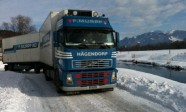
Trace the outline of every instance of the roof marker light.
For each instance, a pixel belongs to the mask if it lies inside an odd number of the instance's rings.
[[[96,17],[98,17],[98,13],[97,12],[93,12],[93,16]]]
[[[77,11],[73,11],[73,15],[76,16],[77,16],[78,12]]]

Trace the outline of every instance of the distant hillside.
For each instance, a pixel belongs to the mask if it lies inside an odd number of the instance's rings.
[[[166,43],[170,43],[178,41],[182,41],[186,40],[186,31],[180,30],[176,30],[172,31],[165,33],[161,31],[157,31],[145,33],[137,36],[136,37],[128,38],[123,38],[125,39],[121,40],[121,44],[120,44],[121,46],[130,47],[138,45],[141,46],[152,45]]]
[[[19,33],[7,30],[0,30],[0,47],[2,47],[2,38],[12,37],[13,36],[17,36],[21,34]]]

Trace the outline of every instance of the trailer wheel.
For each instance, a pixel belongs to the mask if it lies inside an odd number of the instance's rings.
[[[6,70],[4,71],[8,71],[8,65],[5,65],[4,69]]]
[[[54,81],[54,85],[55,83],[57,93],[62,93],[61,84],[60,80],[59,79],[59,71],[57,70],[55,70]]]
[[[34,71],[37,75],[38,74],[40,73],[40,68],[35,68]]]
[[[32,69],[25,69],[26,72],[28,72]]]
[[[7,66],[7,70],[12,71],[14,71],[14,64],[8,64]]]

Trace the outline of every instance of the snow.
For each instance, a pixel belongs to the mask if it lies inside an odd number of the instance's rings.
[[[4,66],[1,61],[0,64],[0,112],[25,112],[26,108],[26,103],[29,98],[28,96],[22,93],[21,92],[19,86],[20,88],[20,83],[19,85],[20,79],[21,81],[23,77],[22,74],[13,72],[8,72],[4,73],[4,71],[2,71]]]
[[[169,34],[173,34],[176,30],[170,30],[172,31],[168,32]]]
[[[0,61],[0,71],[3,71],[4,69],[4,63],[3,65],[2,61]]]
[[[118,68],[119,72],[118,77],[117,87],[118,87],[135,95],[152,101],[159,104],[163,105],[165,107],[169,108],[174,111],[178,112],[185,112],[186,110],[186,106],[185,108],[186,102],[186,84],[184,84],[174,81],[150,74],[132,70],[126,69]]]
[[[186,69],[186,49],[178,49],[174,50],[162,50],[146,51],[133,51],[125,52],[121,52],[117,54],[117,60],[120,61],[131,61],[135,62],[135,61],[143,63],[147,63],[154,64],[161,66],[173,67],[177,67],[177,66],[183,69]]]
[[[115,107],[115,103],[121,110],[123,106],[125,106],[124,102],[129,102],[127,107],[133,108],[137,108],[136,112],[141,107],[141,111],[146,108],[147,104],[152,110],[148,111],[156,111],[185,112],[186,110],[185,103],[186,105],[186,85],[181,83],[150,74],[132,70],[122,68],[118,68],[118,78],[117,85],[114,91],[110,93],[109,92],[105,93],[95,94],[84,94],[77,96],[57,96],[55,92],[54,86],[46,87],[51,85],[47,84],[41,74],[31,75],[26,74],[31,77],[28,85],[23,83],[28,82],[25,79],[25,74],[7,71],[5,72],[3,69],[4,66],[1,61],[0,63],[0,112],[28,112],[28,109],[44,112],[45,109],[50,107],[46,107],[45,103],[49,105],[46,106],[51,106],[52,105],[60,108],[55,111],[62,111],[64,106],[64,111],[69,109],[75,111],[85,111],[89,108],[94,109],[98,109],[98,111],[108,111],[119,110]],[[38,87],[38,91],[43,91],[41,95],[36,95],[32,96],[33,93],[28,93],[24,92],[23,88],[26,88],[27,92],[36,92]],[[52,95],[53,93],[55,97],[41,97],[46,95],[47,91]],[[183,59],[181,54],[175,58],[176,60]],[[82,107],[82,104],[86,105],[85,102],[88,104],[90,103],[90,107]],[[141,58],[144,56],[138,54],[137,57]],[[37,81],[39,81],[31,86],[30,84]],[[46,90],[43,90],[41,88],[46,88]],[[35,84],[37,88],[34,88]],[[57,105],[56,101],[59,103]],[[44,104],[39,104],[43,102]],[[133,105],[138,105],[134,107]],[[77,104],[74,102],[78,102]],[[112,107],[108,106],[111,105]],[[119,104],[116,103],[119,102]]]
[[[183,39],[179,39],[173,36],[169,37],[169,40],[173,41],[171,42],[179,41],[183,41]]]

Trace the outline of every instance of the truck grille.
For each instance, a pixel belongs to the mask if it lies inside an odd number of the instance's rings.
[[[79,73],[75,75],[75,77],[77,80],[77,85],[82,86],[90,86],[99,85],[103,85],[107,83],[108,83],[109,73],[110,72],[100,72],[96,73]]]
[[[103,85],[107,83],[108,83],[108,79],[97,79],[95,80],[83,80],[77,81],[77,84],[80,86],[90,86],[99,85]]]
[[[78,78],[95,78],[104,77],[108,77],[109,76],[109,72],[100,72],[96,73],[88,73],[76,74],[75,77]]]
[[[72,60],[72,68],[78,69],[93,68],[108,68],[112,66],[112,59],[100,59],[96,60]]]

